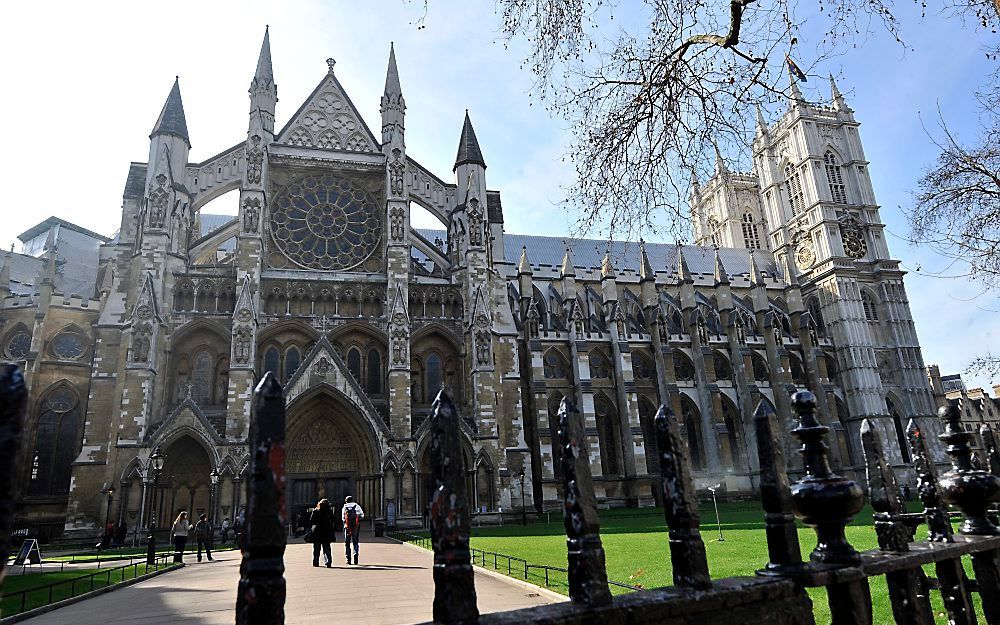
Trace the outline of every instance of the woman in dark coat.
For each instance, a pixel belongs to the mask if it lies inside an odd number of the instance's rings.
[[[324,498],[320,500],[310,514],[309,525],[310,541],[313,545],[313,567],[319,567],[319,556],[321,545],[324,554],[326,567],[330,568],[332,564],[331,548],[330,543],[336,540],[336,523],[334,514],[329,500]]]

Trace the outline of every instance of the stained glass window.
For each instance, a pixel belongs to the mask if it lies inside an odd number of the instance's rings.
[[[79,335],[73,332],[64,332],[55,337],[51,343],[51,351],[52,355],[61,360],[76,360],[83,356],[86,350],[85,344],[83,338]]]
[[[785,173],[787,192],[790,206],[794,215],[798,215],[805,207],[805,203],[803,190],[800,175],[790,164],[785,167]]]
[[[545,353],[544,360],[544,377],[547,379],[564,379],[568,378],[568,367],[565,361],[557,351],[553,349]]]
[[[285,374],[285,382],[287,383],[292,377],[298,368],[301,361],[301,355],[299,349],[293,346],[286,351],[285,358],[285,364],[284,368]]]
[[[359,348],[353,347],[348,350],[347,361],[347,367],[356,380],[360,381],[362,377],[361,374],[361,354]]]
[[[761,249],[761,245],[758,226],[750,212],[746,212],[743,217],[742,232],[746,249],[752,250]]]
[[[694,379],[695,373],[693,364],[687,356],[679,352],[674,352],[673,356],[673,360],[675,375],[675,379],[679,381],[689,381]]]
[[[192,393],[192,397],[196,403],[202,406],[208,406],[211,402],[211,386],[213,378],[213,368],[212,357],[208,351],[202,350],[195,356],[192,380],[193,386]]]
[[[430,353],[426,360],[426,378],[427,382],[426,387],[428,398],[432,399],[436,397],[442,386],[443,375],[442,372],[442,362],[440,356],[435,353]]]
[[[589,355],[589,361],[590,377],[594,379],[609,379],[612,375],[612,368],[610,363],[601,351],[592,351]]]
[[[33,463],[28,490],[29,495],[38,496],[48,496],[68,493],[72,464],[77,452],[77,434],[79,426],[79,412],[77,395],[70,389],[63,386],[50,392],[42,402],[42,412],[38,415],[34,442]]]
[[[23,360],[30,350],[31,340],[31,335],[26,332],[18,332],[11,337],[8,341],[5,349],[6,357],[12,360]]]
[[[265,351],[263,367],[265,372],[270,372],[277,376],[280,374],[280,356],[276,347],[271,347]]]
[[[368,352],[367,365],[367,389],[369,394],[380,394],[382,391],[382,381],[381,358],[380,354],[376,349],[372,349]]]
[[[294,180],[276,194],[271,213],[271,234],[275,244],[286,257],[301,267],[322,270],[342,270],[357,267],[378,249],[381,238],[381,213],[377,203],[370,193],[346,180],[329,175],[311,175]]]
[[[829,151],[824,155],[825,167],[829,185],[832,201],[840,203],[847,204],[846,189],[843,179],[841,169],[833,152]]]

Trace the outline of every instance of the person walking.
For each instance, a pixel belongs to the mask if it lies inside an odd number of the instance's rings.
[[[329,499],[323,498],[317,504],[310,514],[309,521],[309,528],[306,533],[306,541],[313,543],[313,567],[319,567],[319,557],[321,546],[325,559],[325,566],[328,568],[332,567],[332,557],[330,543],[336,540],[336,528],[334,515]]]
[[[200,514],[198,523],[195,525],[195,529],[197,544],[197,561],[202,562],[202,548],[204,548],[208,561],[213,561],[211,550],[213,528],[207,519],[207,514]]]
[[[183,563],[183,554],[188,538],[189,531],[194,527],[188,522],[188,515],[186,511],[181,511],[172,526],[171,533],[175,549],[174,558],[174,563]]]
[[[230,526],[229,519],[227,518],[222,522],[221,529],[221,540],[224,546],[228,539],[228,533]]]
[[[353,542],[354,558],[353,564],[357,566],[359,555],[359,540],[361,528],[361,522],[364,517],[364,512],[360,505],[355,502],[352,496],[349,495],[345,497],[345,502],[342,511],[342,519],[344,528],[345,542],[345,553],[348,565],[352,564],[351,557],[351,545]]]

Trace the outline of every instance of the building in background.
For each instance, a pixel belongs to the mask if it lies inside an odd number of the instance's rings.
[[[87,532],[104,522],[106,488],[115,488],[112,519],[138,528],[182,510],[232,518],[243,506],[251,391],[266,371],[279,378],[288,396],[287,480],[291,517],[323,496],[338,502],[351,493],[374,515],[418,523],[430,498],[427,416],[438,390],[445,389],[460,406],[470,497],[478,512],[559,506],[559,449],[555,442],[558,403],[569,397],[584,413],[598,498],[607,506],[650,504],[659,497],[652,417],[663,403],[680,419],[699,486],[724,483],[730,491],[753,492],[758,468],[752,413],[762,400],[787,416],[790,392],[808,388],[818,395],[822,421],[832,428],[832,462],[852,476],[862,468],[860,420],[871,418],[888,442],[888,459],[901,468],[909,461],[902,430],[911,417],[932,433],[934,404],[897,263],[889,257],[854,115],[835,89],[832,108],[804,102],[796,87],[787,112],[771,127],[761,120],[754,143],[754,173],[731,173],[720,161],[713,178],[692,192],[697,245],[625,244],[505,233],[500,192],[487,188],[487,164],[467,114],[451,173],[440,177],[423,165],[404,142],[405,105],[394,53],[390,50],[378,137],[368,128],[335,75],[332,59],[316,87],[280,130],[275,124],[277,94],[266,33],[251,85],[247,136],[216,155],[194,163],[179,86],[175,81],[150,136],[149,159],[129,166],[119,232],[111,240],[53,218],[23,234],[24,251],[0,256],[1,356],[25,366],[31,392],[22,521]],[[210,202],[228,192],[239,193],[238,216],[212,215]],[[440,229],[411,228],[410,211],[415,204],[440,220]],[[147,459],[157,447],[167,459],[155,490]]]

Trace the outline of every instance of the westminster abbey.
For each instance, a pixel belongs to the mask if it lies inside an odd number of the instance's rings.
[[[22,252],[0,253],[0,357],[24,366],[30,387],[28,438],[24,448],[21,522],[83,533],[103,524],[111,488],[110,519],[137,529],[185,510],[231,520],[244,507],[251,391],[266,371],[274,372],[287,392],[287,493],[292,516],[324,496],[339,504],[347,493],[389,523],[419,522],[428,501],[427,415],[436,392],[445,387],[460,407],[470,495],[476,514],[559,507],[559,459],[554,440],[558,402],[569,395],[584,415],[597,496],[603,506],[647,506],[657,501],[655,444],[650,426],[657,406],[665,402],[680,419],[700,488],[719,484],[731,493],[752,493],[759,487],[752,412],[761,400],[788,416],[790,392],[808,388],[817,394],[837,469],[853,477],[861,468],[860,421],[868,417],[882,430],[892,462],[905,470],[904,424],[914,417],[932,432],[934,405],[898,261],[890,257],[854,113],[834,85],[829,106],[805,101],[795,85],[786,112],[774,123],[758,115],[751,173],[730,172],[723,163],[690,193],[696,245],[612,243],[506,233],[501,191],[488,187],[486,161],[467,113],[452,172],[433,173],[404,140],[405,103],[394,52],[390,47],[378,136],[369,129],[329,63],[314,89],[280,129],[275,126],[277,91],[266,32],[250,87],[247,134],[215,156],[193,163],[180,86],[175,81],[150,134],[148,160],[128,166],[119,231],[110,238],[53,217],[22,234]],[[209,215],[205,205],[231,190],[239,194],[238,216]],[[411,228],[410,206],[418,206],[440,220],[440,229]],[[155,491],[148,458],[155,449],[165,458]]]

